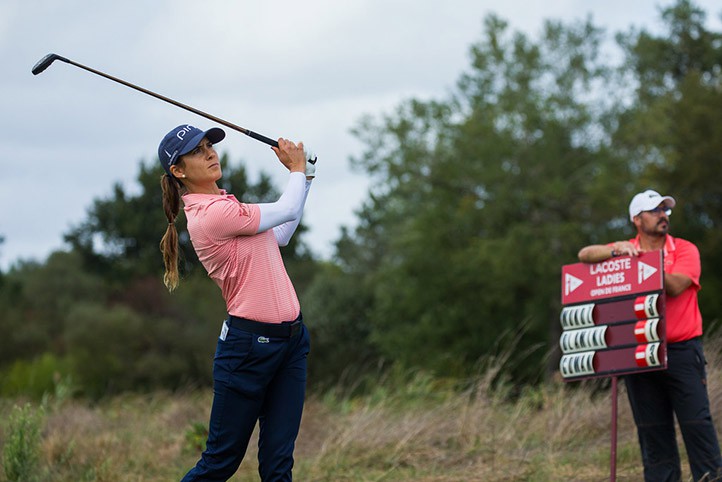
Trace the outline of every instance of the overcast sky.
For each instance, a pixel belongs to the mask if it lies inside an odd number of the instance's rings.
[[[610,35],[633,26],[659,31],[659,9],[672,3],[642,0],[493,0],[451,0],[443,3],[424,0],[270,0],[253,2],[240,0],[169,0],[105,2],[86,0],[1,0],[0,5],[0,153],[0,235],[6,239],[0,247],[0,270],[6,270],[19,259],[43,261],[51,251],[64,248],[61,235],[83,220],[94,199],[108,197],[118,181],[133,193],[140,162],[156,162],[158,142],[169,129],[186,122],[206,129],[211,121],[59,61],[37,77],[30,70],[43,55],[53,52],[144,87],[275,139],[280,136],[303,141],[319,155],[318,175],[309,197],[303,221],[311,228],[305,239],[319,256],[329,257],[342,225],[355,226],[355,212],[367,193],[368,179],[350,166],[350,157],[359,155],[363,147],[349,132],[363,114],[384,115],[409,98],[444,99],[468,67],[470,46],[481,38],[483,17],[493,12],[536,39],[545,19],[582,20],[589,16]],[[228,129],[228,136],[218,148],[234,162],[245,162],[254,182],[261,169],[271,175],[278,189],[284,186],[288,176],[268,146]],[[695,2],[708,13],[708,27],[720,31],[720,0]]]

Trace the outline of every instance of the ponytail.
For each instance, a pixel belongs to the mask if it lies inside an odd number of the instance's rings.
[[[181,186],[178,180],[168,174],[164,174],[161,179],[163,208],[168,221],[167,229],[160,242],[160,249],[162,253],[165,267],[165,272],[163,278],[164,284],[170,292],[174,291],[177,287],[179,283],[179,275],[178,264],[179,254],[178,235],[175,224],[175,220],[179,212],[180,208],[181,195],[180,190]]]

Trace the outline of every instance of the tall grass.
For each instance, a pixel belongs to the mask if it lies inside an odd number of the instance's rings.
[[[611,396],[607,382],[565,384],[553,381],[512,395],[508,387],[494,382],[503,367],[490,367],[462,390],[451,383],[415,371],[381,377],[373,392],[354,398],[341,390],[309,395],[296,450],[295,480],[303,481],[420,481],[433,482],[490,481],[605,481],[610,475]],[[34,472],[44,481],[107,481],[177,481],[196,461],[201,449],[212,396],[210,389],[183,393],[160,392],[148,395],[125,395],[93,404],[69,398],[49,400],[43,417]],[[641,465],[634,427],[622,382],[619,386],[617,481],[641,480]],[[710,396],[715,420],[722,426],[722,376],[719,340],[708,340],[706,347]],[[255,440],[233,481],[258,481]],[[0,444],[5,448],[14,441],[12,424],[0,423]],[[24,406],[23,400],[0,400],[0,414],[13,413],[13,406]],[[6,469],[0,472],[0,481],[9,480]],[[685,460],[685,479],[690,480]]]
[[[40,453],[41,429],[43,414],[43,408],[35,408],[27,402],[24,406],[14,406],[8,420],[8,429],[6,439],[3,447],[2,458],[4,473],[8,480],[15,482],[32,482],[40,478]]]

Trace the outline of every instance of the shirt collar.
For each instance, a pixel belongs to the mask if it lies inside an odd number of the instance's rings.
[[[665,257],[670,253],[675,251],[676,247],[674,239],[671,235],[667,234],[665,237],[665,244],[663,249],[663,253]],[[639,234],[632,240],[632,244],[638,249],[641,247],[640,242],[640,236]]]
[[[220,196],[225,197],[233,196],[229,195],[225,189],[221,189],[219,195],[198,193],[186,193],[181,196],[183,201],[186,206],[191,206],[197,203],[212,199],[216,199]]]

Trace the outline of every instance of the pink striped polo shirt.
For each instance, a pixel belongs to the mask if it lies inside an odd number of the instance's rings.
[[[191,242],[208,275],[220,286],[229,314],[257,321],[278,323],[296,319],[300,311],[300,305],[295,290],[287,273],[272,229],[256,234],[260,221],[260,209],[257,205],[241,203],[232,195],[222,190],[220,195],[200,194],[189,193],[182,196]]]

